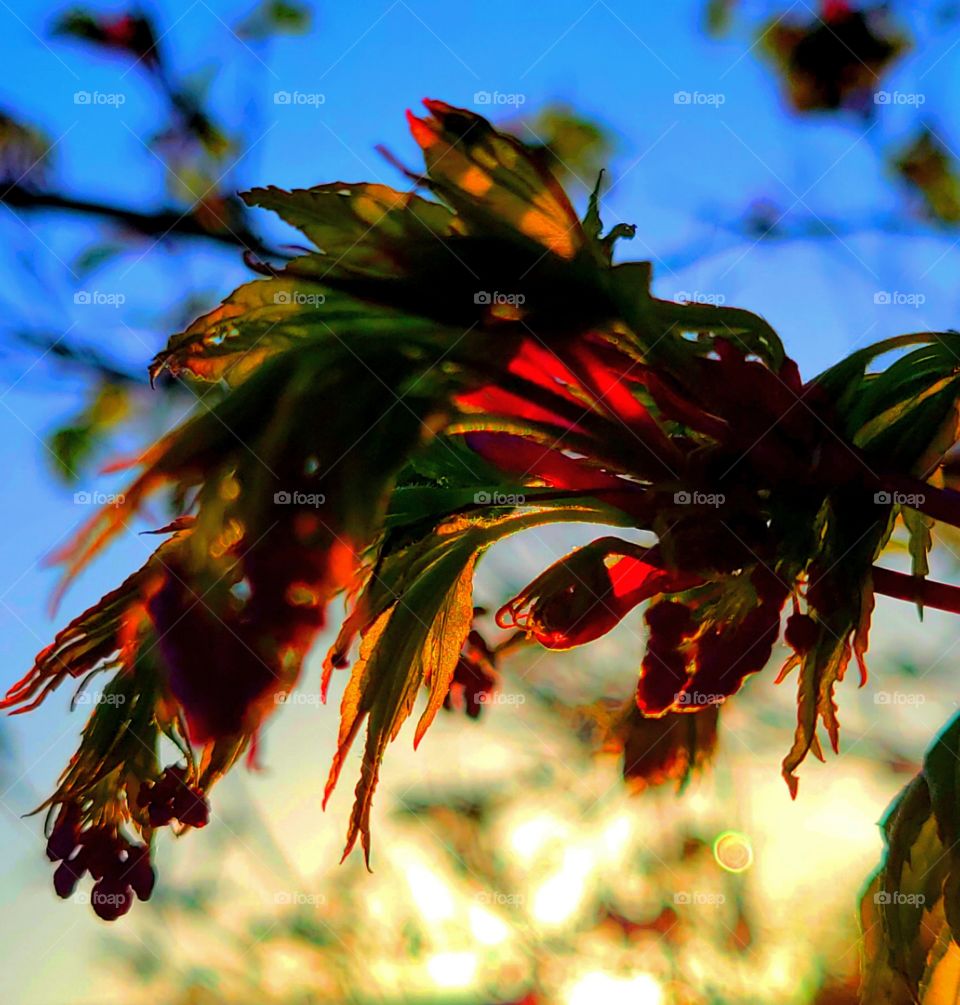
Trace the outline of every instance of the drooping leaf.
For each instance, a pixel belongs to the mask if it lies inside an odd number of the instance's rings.
[[[349,825],[344,855],[349,854],[359,836],[368,865],[370,853],[369,815],[383,753],[409,715],[421,687],[426,683],[431,687],[428,704],[418,724],[415,743],[419,741],[443,701],[472,622],[472,578],[480,536],[464,534],[442,553],[398,598],[395,604],[379,615],[367,631],[341,705],[341,721],[337,749],[326,786],[325,802],[336,784],[346,756],[364,720],[368,719],[367,736],[356,797]]]
[[[911,559],[911,575],[923,579],[929,574],[929,566],[928,555],[933,546],[932,529],[934,525],[934,521],[922,513],[909,507],[904,507],[901,511],[901,517],[908,532],[909,538],[908,548]],[[918,611],[922,617],[923,609],[922,602],[918,600]]]
[[[887,813],[882,824],[886,846],[885,856],[874,883],[865,891],[862,912],[865,925],[870,922],[877,930],[866,943],[862,1000],[866,1003],[880,1000],[922,1002],[926,1005],[953,1000],[950,996],[956,992],[958,922],[960,918],[960,852],[956,843],[960,840],[960,717],[955,717],[940,734],[925,757],[922,771],[899,795]]]
[[[327,781],[325,801],[336,786],[346,756],[362,725],[368,717],[366,744],[344,854],[348,854],[359,837],[368,862],[370,851],[369,814],[384,751],[411,712],[420,686],[429,685],[429,699],[414,736],[417,744],[445,698],[473,619],[472,582],[474,565],[482,552],[495,541],[538,525],[565,520],[617,523],[617,512],[566,506],[488,518],[458,519],[436,528],[433,533],[386,557],[370,577],[325,661],[323,691],[325,695],[333,670],[346,665],[350,648],[358,633],[361,638],[359,654],[342,700],[337,752]]]

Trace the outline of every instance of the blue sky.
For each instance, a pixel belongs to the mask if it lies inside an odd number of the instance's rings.
[[[154,6],[177,74],[210,78],[212,104],[228,123],[241,120],[253,145],[229,175],[239,189],[267,183],[290,187],[336,180],[378,180],[402,186],[402,180],[373,150],[381,142],[412,164],[417,160],[402,114],[426,95],[474,108],[477,91],[522,95],[524,111],[558,99],[605,123],[618,137],[604,219],[636,223],[637,239],[620,245],[621,256],[653,259],[657,292],[666,298],[693,291],[751,308],[771,321],[808,376],[864,342],[908,331],[954,327],[960,314],[955,279],[960,258],[954,236],[912,223],[882,157],[919,123],[916,107],[887,107],[873,123],[848,114],[800,118],[785,109],[771,69],[760,57],[749,29],[761,12],[782,13],[789,4],[747,4],[748,22],[722,41],[701,32],[698,1],[665,4],[570,0],[528,5],[502,1],[452,4],[433,0],[331,4],[318,9],[311,33],[250,49],[227,28],[250,10],[246,5],[202,0]],[[148,209],[163,203],[164,168],[143,146],[157,127],[162,108],[142,73],[47,36],[56,5],[0,2],[0,104],[37,123],[55,140],[53,181],[70,194]],[[141,366],[180,320],[178,306],[188,295],[210,307],[248,275],[237,254],[200,251],[188,244],[144,247],[86,280],[70,275],[74,256],[92,240],[91,225],[0,211],[0,301],[6,314],[108,347],[114,355]],[[73,589],[57,621],[46,610],[54,575],[39,560],[87,514],[51,476],[42,437],[80,402],[80,385],[18,354],[7,364],[0,415],[7,481],[0,496],[0,653],[8,682],[21,675],[61,622],[95,600],[143,558],[144,542],[124,540]],[[7,951],[23,960],[61,931],[64,939],[50,960],[71,961],[96,928],[92,919],[56,910],[34,819],[23,824],[16,816],[50,786],[74,747],[80,716],[67,725],[60,695],[49,705],[6,731],[16,759],[14,783],[2,797],[0,904],[23,921]],[[953,113],[960,49],[955,29],[932,31],[919,16],[912,27],[925,41],[900,62],[883,86],[925,96],[920,112],[948,145],[960,149],[960,126]],[[736,233],[737,220],[755,199],[773,203],[787,230],[841,222],[867,225],[815,240],[761,241]],[[11,967],[16,1001],[54,1002],[56,983],[42,968]],[[77,307],[72,294],[89,286],[126,297],[121,307]],[[122,105],[83,106],[73,100],[78,91],[124,94]],[[921,306],[877,304],[879,290],[924,294]],[[323,104],[277,105],[278,91],[323,95]],[[723,103],[677,104],[679,91],[721,96]],[[869,225],[893,217],[909,228],[906,237]],[[263,231],[281,240],[284,230],[259,216]],[[24,280],[24,260],[36,271],[34,280]]]

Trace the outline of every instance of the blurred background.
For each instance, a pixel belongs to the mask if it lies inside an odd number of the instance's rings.
[[[6,471],[0,502],[0,641],[6,685],[21,676],[53,632],[141,563],[150,541],[131,533],[80,580],[54,620],[48,604],[56,574],[43,561],[122,480],[97,473],[107,460],[132,454],[218,390],[173,381],[150,390],[145,365],[168,337],[251,275],[242,252],[268,256],[296,238],[277,219],[243,208],[234,193],[257,184],[302,187],[338,179],[408,185],[376,146],[417,167],[402,113],[428,95],[477,111],[538,147],[581,206],[605,166],[603,221],[638,225],[619,256],[652,261],[659,297],[746,306],[770,320],[807,377],[861,345],[903,332],[955,328],[960,311],[960,120],[954,94],[960,67],[960,5],[941,0],[866,5],[831,2],[556,0],[551,5],[357,0],[349,5],[203,0],[83,9],[0,0],[0,428]],[[388,757],[375,806],[373,876],[356,856],[338,866],[351,794],[345,784],[322,814],[320,792],[334,746],[341,676],[326,708],[318,702],[319,652],[299,694],[269,724],[257,772],[237,771],[214,792],[212,823],[202,835],[159,840],[156,896],[113,928],[97,920],[80,894],[61,904],[52,890],[37,817],[23,816],[44,799],[75,747],[85,714],[60,693],[31,715],[0,724],[0,968],[5,1000],[26,1005],[394,1002],[655,1005],[670,1003],[843,1003],[857,1000],[857,894],[882,853],[877,821],[957,704],[950,684],[958,639],[946,616],[880,599],[866,687],[841,686],[842,754],[804,764],[796,803],[779,776],[796,718],[792,679],[775,688],[773,665],[720,713],[715,755],[684,787],[628,785],[609,709],[633,693],[641,648],[639,614],[590,648],[563,655],[521,651],[503,665],[499,695],[477,720],[443,715],[415,755],[405,732]],[[512,539],[482,563],[477,598],[494,609],[558,555],[596,534],[567,528]],[[956,540],[942,539],[937,576],[955,579]]]

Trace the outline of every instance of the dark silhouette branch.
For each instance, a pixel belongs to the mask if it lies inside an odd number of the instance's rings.
[[[141,386],[146,387],[148,383],[146,371],[139,373],[126,368],[90,346],[78,345],[69,341],[63,336],[56,337],[49,334],[27,330],[15,330],[12,335],[19,341],[30,348],[40,358],[48,357],[62,363],[88,373],[92,372],[104,379],[116,384]]]
[[[66,196],[56,192],[39,190],[14,184],[0,192],[0,202],[14,209],[31,211],[57,211],[95,217],[121,225],[144,236],[160,239],[170,236],[205,239],[225,246],[244,249],[258,255],[283,258],[287,256],[267,246],[243,224],[236,226],[226,226],[221,230],[209,230],[192,212],[169,208],[150,213],[145,213],[109,204]]]

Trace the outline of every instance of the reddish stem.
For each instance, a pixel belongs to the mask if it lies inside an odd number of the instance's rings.
[[[897,501],[896,497],[909,497],[911,501],[907,502],[908,506],[936,520],[960,528],[960,492],[950,489],[935,487],[919,479],[907,476],[888,476],[881,479],[881,487],[893,497],[893,501]]]
[[[872,570],[873,585],[875,592],[902,600],[921,603],[925,606],[960,615],[960,587],[917,577],[874,566]]]

